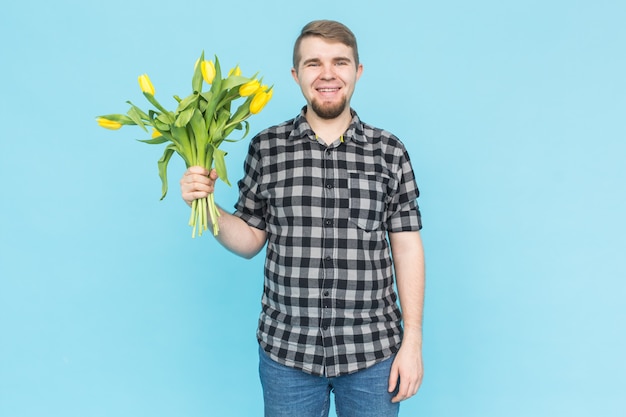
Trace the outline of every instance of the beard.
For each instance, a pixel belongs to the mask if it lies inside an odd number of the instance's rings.
[[[335,104],[325,103],[320,103],[319,101],[315,100],[312,101],[311,106],[312,110],[321,118],[327,120],[335,119],[341,115],[344,111],[346,109],[347,101],[344,96],[341,101]]]

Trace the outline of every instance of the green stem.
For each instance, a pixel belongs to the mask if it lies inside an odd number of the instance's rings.
[[[190,226],[194,225],[195,216],[196,212],[197,204],[197,200],[193,200],[191,207],[191,213],[188,224]]]
[[[219,233],[219,228],[218,219],[220,215],[214,200],[214,195],[213,193],[209,195],[208,205],[208,209],[210,218],[213,225],[213,233],[216,237]]]
[[[207,202],[208,202],[206,198],[202,200],[202,210],[201,214],[200,225],[201,233],[207,230]]]

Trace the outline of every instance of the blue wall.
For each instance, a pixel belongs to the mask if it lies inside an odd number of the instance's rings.
[[[192,240],[186,223],[190,209],[179,198],[177,183],[185,167],[178,160],[170,165],[171,194],[162,202],[156,164],[162,149],[135,142],[142,132],[132,127],[113,132],[96,127],[95,115],[127,110],[126,99],[145,107],[136,79],[147,71],[164,103],[174,94],[188,94],[191,67],[201,50],[218,55],[226,67],[239,63],[247,74],[260,70],[275,87],[274,101],[251,123],[253,131],[294,116],[304,102],[289,73],[292,43],[303,24],[318,17],[341,20],[356,32],[365,69],[352,103],[364,120],[397,133],[409,149],[420,185],[428,272],[424,338],[426,377],[418,395],[401,406],[405,416],[619,416],[626,407],[623,391],[626,385],[624,284],[626,145],[626,3],[619,1],[392,1],[240,2],[230,7],[226,1],[137,2],[112,0],[103,4],[64,0],[46,3],[27,0],[3,6],[0,16],[0,142],[0,417],[63,416],[261,416],[262,403],[256,368],[255,332],[262,282],[262,255],[246,262],[226,252],[207,235]],[[230,145],[228,159],[231,178],[239,178],[246,144]],[[220,185],[217,202],[231,208],[237,191]]]

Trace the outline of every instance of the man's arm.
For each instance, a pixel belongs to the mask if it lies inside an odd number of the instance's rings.
[[[422,324],[425,284],[425,267],[422,240],[419,232],[407,232],[389,233],[399,298],[403,316],[404,328],[404,334],[401,347],[393,363],[389,379],[389,392],[395,390],[399,377],[400,383],[398,393],[391,401],[396,402],[402,401],[416,394],[421,384],[423,375],[422,352]]]
[[[266,239],[266,232],[251,226],[241,219],[229,213],[218,207],[220,214],[218,221],[220,231],[216,239],[227,249],[241,256],[249,259],[256,255],[264,246]],[[218,177],[214,169],[210,173],[205,169],[197,166],[188,168],[180,182],[182,197],[187,204],[191,206],[193,200],[204,198],[214,192],[215,183]]]

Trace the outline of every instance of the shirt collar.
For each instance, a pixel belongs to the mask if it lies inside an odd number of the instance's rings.
[[[355,110],[350,109],[352,116],[352,120],[350,125],[344,135],[344,142],[351,141],[359,143],[367,143],[367,139],[364,134],[364,130],[363,125]],[[294,129],[292,132],[291,136],[295,138],[301,137],[316,140],[316,135],[307,121],[305,116],[307,108],[305,105],[302,109],[299,115],[294,119]]]

